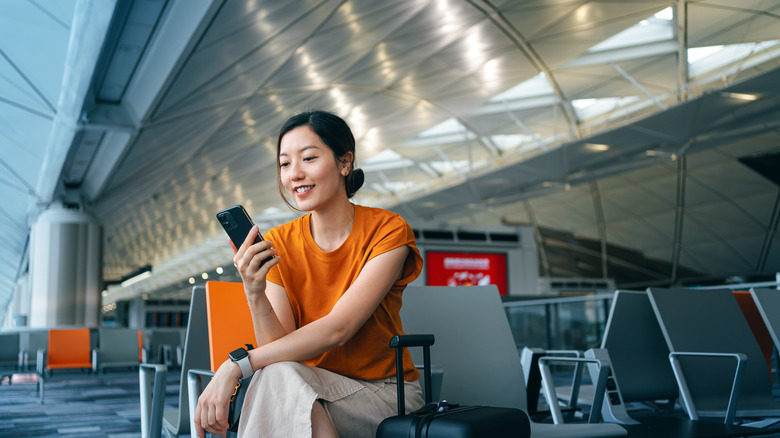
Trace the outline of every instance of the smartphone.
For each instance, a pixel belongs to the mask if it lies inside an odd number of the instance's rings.
[[[237,205],[220,211],[216,215],[220,223],[234,244],[236,248],[240,248],[254,224],[251,218],[242,205]],[[253,243],[257,243],[263,240],[259,232]],[[261,262],[264,263],[271,259],[271,256]]]

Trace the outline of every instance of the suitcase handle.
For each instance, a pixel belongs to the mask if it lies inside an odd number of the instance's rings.
[[[424,396],[426,404],[431,403],[432,392],[431,379],[430,346],[434,344],[435,340],[433,334],[414,334],[412,335],[396,335],[391,338],[389,346],[396,349],[396,371],[398,398],[398,415],[405,415],[404,375],[403,364],[403,349],[406,347],[423,347],[424,375]]]

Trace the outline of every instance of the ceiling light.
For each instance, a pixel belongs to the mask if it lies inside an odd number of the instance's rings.
[[[649,157],[656,157],[667,158],[673,161],[676,160],[677,156],[675,153],[659,150],[647,150],[643,153]]]
[[[192,277],[190,277],[188,281],[190,283],[188,284],[193,284],[195,283],[195,279]]]
[[[221,267],[217,267],[216,269],[216,273],[218,274],[222,274],[223,272],[223,268]]]
[[[610,147],[608,145],[602,144],[586,143],[584,146],[585,149],[592,152],[603,152],[609,150]]]
[[[758,96],[754,94],[739,93],[727,92],[723,92],[722,95],[726,97],[742,100],[749,101],[753,101],[759,98],[758,97]]]
[[[150,265],[148,265],[138,269],[127,277],[122,280],[121,286],[124,287],[129,287],[129,286],[147,278],[151,277],[152,273],[152,269]]]
[[[204,274],[203,272],[201,276],[204,280],[208,279],[208,274],[204,272]]]

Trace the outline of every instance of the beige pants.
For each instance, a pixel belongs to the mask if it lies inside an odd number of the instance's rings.
[[[279,362],[256,372],[247,391],[242,410],[238,433],[239,437],[311,437],[311,412],[313,404],[317,399],[322,401],[341,438],[362,437],[374,437],[379,424],[383,419],[397,414],[397,387],[395,377],[371,381],[352,379],[320,368],[312,367],[295,362]],[[405,400],[407,412],[421,408],[424,402],[419,382],[405,382]]]

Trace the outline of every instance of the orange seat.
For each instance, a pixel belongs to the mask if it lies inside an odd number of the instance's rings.
[[[55,369],[88,368],[92,368],[90,345],[90,330],[87,328],[80,328],[76,329],[50,329],[49,332],[47,354],[46,368],[50,370]]]
[[[244,292],[242,283],[210,281],[206,283],[206,293],[207,313],[211,370],[215,371],[228,357],[229,352],[249,344],[257,346],[251,315]]]
[[[138,336],[139,356],[139,362],[143,363],[143,335],[141,330],[138,330]]]
[[[754,300],[749,291],[733,291],[733,294],[737,301],[746,319],[751,330],[759,345],[771,375],[772,364],[772,355],[774,343]]]

